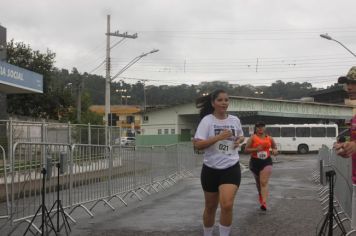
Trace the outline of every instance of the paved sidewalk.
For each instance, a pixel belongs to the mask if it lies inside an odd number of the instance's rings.
[[[316,154],[308,155],[280,155],[274,166],[272,177],[270,183],[270,199],[268,204],[269,210],[265,213],[259,210],[255,185],[253,177],[249,171],[242,174],[242,182],[235,201],[233,226],[231,235],[246,236],[291,236],[295,235],[302,236],[316,235],[316,228],[322,217],[320,202],[317,198],[317,185],[309,180],[313,169],[316,165]],[[201,217],[204,203],[203,193],[200,184],[199,175],[200,169],[196,169],[194,177],[185,179],[169,189],[145,198],[142,202],[132,200],[128,207],[121,206],[120,202],[115,200],[112,204],[117,208],[114,212],[103,207],[96,209],[94,218],[90,218],[82,212],[77,212],[82,214],[77,225],[73,225],[71,236],[92,236],[96,235],[105,236],[117,235],[122,236],[137,236],[146,235],[161,236],[165,235],[176,236],[202,235],[202,221]],[[247,164],[248,156],[241,156],[241,162]],[[218,230],[216,226],[214,235],[218,235]],[[219,210],[216,219],[218,225]]]

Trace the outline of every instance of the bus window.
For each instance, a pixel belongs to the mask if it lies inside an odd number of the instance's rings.
[[[295,127],[282,127],[281,130],[281,137],[295,137]]]
[[[310,137],[310,127],[296,127],[296,137]]]
[[[311,130],[311,136],[314,137],[325,137],[326,135],[326,128],[324,127],[312,127]]]
[[[334,127],[327,127],[326,130],[326,136],[329,137],[336,137],[336,128]]]
[[[274,137],[280,137],[280,129],[282,128],[278,127],[267,127],[266,129],[266,133],[271,136]]]
[[[249,131],[249,127],[242,127],[243,132],[245,137],[249,137],[250,136]]]

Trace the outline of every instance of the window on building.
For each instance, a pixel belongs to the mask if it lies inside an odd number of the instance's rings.
[[[162,133],[162,129],[158,129],[158,135],[161,135]]]
[[[171,129],[171,134],[175,134],[175,129]]]
[[[249,135],[249,127],[242,127],[243,132],[245,137],[248,137]]]
[[[169,129],[164,129],[164,134],[169,134]]]
[[[127,123],[130,123],[128,124],[133,123],[134,123],[134,116],[127,116],[126,119]]]
[[[148,122],[149,121],[149,117],[148,116],[144,116],[143,119],[144,122]]]

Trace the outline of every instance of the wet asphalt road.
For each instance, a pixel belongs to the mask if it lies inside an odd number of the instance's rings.
[[[235,200],[233,225],[231,235],[256,236],[289,236],[296,235],[301,236],[316,235],[318,225],[323,217],[317,193],[318,186],[310,180],[313,171],[317,166],[317,154],[300,155],[293,154],[289,155],[280,155],[276,160],[270,182],[270,198],[268,204],[269,210],[265,213],[259,209],[256,188],[252,174],[248,171],[243,173],[241,185]],[[204,200],[199,178],[200,168],[194,170],[194,176],[182,180],[168,190],[159,192],[146,197],[141,201],[128,197],[129,206],[125,207],[117,199],[111,202],[117,210],[113,211],[101,204],[94,209],[95,217],[91,218],[81,210],[76,211],[74,216],[78,221],[77,225],[72,225],[72,236],[109,236],[113,235],[128,236],[155,235],[154,236],[202,235],[202,215]],[[241,164],[247,164],[248,156],[241,156]],[[218,210],[215,224],[218,225],[220,211]],[[218,235],[218,229],[216,225],[213,235]]]

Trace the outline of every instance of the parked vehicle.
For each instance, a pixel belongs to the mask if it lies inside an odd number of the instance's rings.
[[[338,126],[335,124],[277,124],[273,125],[266,125],[266,133],[273,137],[277,145],[279,151],[286,152],[297,152],[301,154],[305,154],[311,151],[318,151],[323,144],[331,148],[336,141],[338,136]],[[253,125],[243,126],[244,135],[246,136],[245,141],[241,146],[241,150],[243,151],[248,137],[253,134]]]
[[[135,145],[136,139],[135,137],[120,137],[122,138],[118,138],[115,140],[115,144],[119,144],[123,146],[131,146]]]

